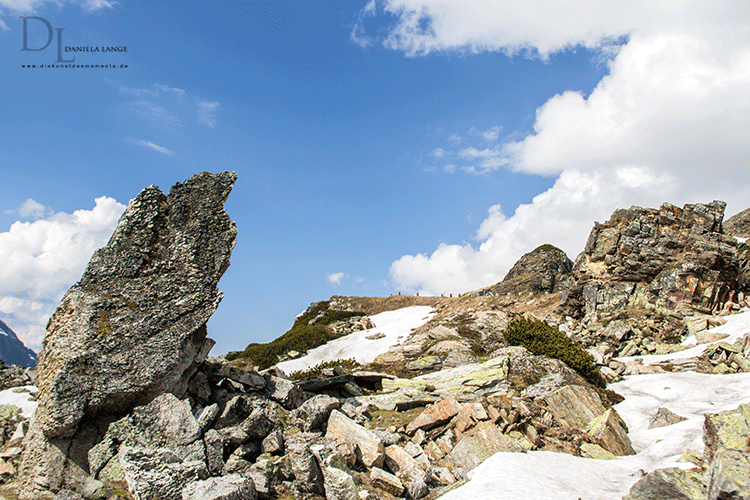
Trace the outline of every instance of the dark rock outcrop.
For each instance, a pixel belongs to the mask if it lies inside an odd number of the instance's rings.
[[[503,281],[483,291],[489,291],[496,295],[504,295],[510,293],[519,295],[558,292],[570,279],[569,275],[573,267],[573,263],[562,250],[551,245],[545,244],[522,256],[507,273]]]
[[[107,423],[164,393],[185,396],[190,378],[215,342],[207,338],[206,323],[224,295],[217,288],[218,281],[227,269],[237,233],[236,227],[222,207],[237,176],[226,172],[220,174],[201,173],[173,186],[167,196],[154,186],[143,189],[130,203],[108,244],[94,254],[81,280],[68,291],[50,320],[38,365],[39,406],[25,446],[20,476],[25,485],[25,498],[44,498],[68,482],[74,483],[87,474],[86,453],[101,435]]]
[[[737,239],[723,234],[722,225],[725,202],[715,201],[709,204],[686,205],[681,209],[665,202],[658,210],[635,207],[615,211],[605,224],[596,223],[589,237],[584,251],[577,257],[573,270],[577,282],[563,291],[561,299],[561,312],[576,317],[585,316],[592,319],[611,317],[631,307],[644,307],[661,313],[665,316],[676,315],[680,317],[698,312],[705,313],[719,311],[734,300],[741,288]]]
[[[33,351],[25,346],[22,342],[8,325],[0,320],[0,360],[6,364],[11,365],[17,365],[23,367],[32,367],[36,365],[37,359],[37,354]]]

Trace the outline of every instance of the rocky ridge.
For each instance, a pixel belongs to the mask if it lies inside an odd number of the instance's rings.
[[[39,412],[24,441],[20,475],[14,484],[22,498],[244,499],[301,498],[353,499],[434,498],[465,480],[467,473],[497,451],[553,450],[598,460],[634,453],[625,424],[612,406],[620,400],[616,394],[588,382],[562,362],[507,345],[503,332],[512,320],[526,314],[559,327],[591,348],[606,381],[641,371],[637,362],[616,361],[614,355],[676,351],[683,335],[703,332],[746,303],[740,244],[722,234],[722,203],[617,211],[606,225],[597,225],[573,268],[554,248],[542,247],[524,256],[492,294],[474,292],[458,297],[331,297],[329,308],[365,314],[329,325],[340,336],[369,326],[369,315],[414,304],[433,305],[435,316],[369,365],[349,371],[333,366],[295,381],[276,367],[260,372],[240,360],[230,363],[206,357],[212,342],[206,338],[205,323],[221,298],[214,286],[226,269],[236,230],[221,208],[235,177],[225,174],[201,174],[173,188],[168,197],[148,187],[129,207],[109,245],[94,256],[84,277],[65,297],[54,317],[40,357]],[[687,472],[655,471],[636,484],[628,498],[655,498],[665,491],[677,498],[727,498],[747,490],[747,408],[706,416],[704,454],[692,458],[700,469]],[[693,365],[715,373],[749,370],[750,338],[724,345],[706,337],[715,346]],[[154,343],[142,347],[145,366],[103,362],[134,351],[127,338],[143,343],[137,332],[147,332]],[[163,312],[141,303],[144,286],[177,302]],[[678,417],[662,411],[653,417],[653,426],[668,425]],[[617,299],[622,283],[634,285],[626,300]],[[102,377],[102,388],[87,385],[93,375]],[[18,456],[4,457],[2,464],[18,465]],[[630,259],[648,270],[663,262],[664,271],[640,270]],[[637,253],[620,245],[632,237]],[[186,208],[195,204],[202,208],[193,215]]]

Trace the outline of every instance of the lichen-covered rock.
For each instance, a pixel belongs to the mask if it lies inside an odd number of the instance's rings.
[[[404,492],[404,487],[400,480],[395,476],[379,468],[375,467],[370,471],[370,480],[374,486],[381,489],[394,496],[401,496]]]
[[[96,429],[100,415],[119,416],[165,392],[183,396],[190,379],[214,343],[207,338],[206,323],[223,297],[216,284],[229,266],[229,258],[236,239],[236,227],[222,207],[237,175],[225,172],[220,174],[202,173],[174,186],[166,196],[155,185],[144,189],[129,204],[108,244],[93,255],[80,281],[67,292],[51,319],[37,365],[39,404],[26,444],[20,474],[26,499],[37,498],[47,486],[55,491],[62,486],[65,466],[79,462],[55,456],[63,449],[84,455],[95,442],[95,433],[81,428]]]
[[[197,421],[191,412],[190,404],[187,400],[181,401],[171,394],[163,394],[147,405],[136,407],[131,414],[111,424],[103,439],[89,451],[89,465],[91,474],[97,474],[112,457],[117,454],[119,446],[135,446],[149,448],[168,448],[183,460],[204,459],[203,443],[197,442],[200,437],[200,428]]]
[[[610,408],[587,424],[586,430],[588,434],[597,439],[601,447],[610,452],[618,456],[633,455],[636,453],[627,434],[628,430],[626,425],[615,409]]]
[[[711,414],[705,414],[703,430],[704,452],[704,461],[707,465],[712,462],[714,456],[722,449],[743,449],[747,447],[750,434],[750,404],[743,404],[734,410]]]
[[[687,420],[686,418],[675,414],[668,409],[663,407],[659,407],[657,412],[649,421],[649,429],[668,426],[683,421]]]
[[[592,420],[601,415],[607,410],[599,395],[593,388],[580,385],[568,385],[545,397],[544,400],[547,404],[550,412],[557,420],[566,425],[574,428],[585,429]]]
[[[214,477],[201,481],[197,481],[189,484],[183,489],[181,500],[255,500],[256,496],[255,488],[252,479],[234,474],[221,477]]]
[[[702,474],[695,470],[685,470],[678,468],[669,468],[667,469],[658,469],[646,475],[637,482],[622,500],[652,500],[659,499],[682,500],[704,500],[706,496],[706,486]]]
[[[332,411],[341,408],[341,403],[339,399],[326,395],[316,395],[306,401],[290,414],[290,422],[294,425],[298,426],[303,432],[309,432],[313,430],[319,430],[328,419]]]
[[[325,495],[327,500],[358,500],[358,490],[355,482],[353,478],[349,473],[337,468],[328,466],[323,468]]]
[[[520,443],[509,436],[504,434],[494,425],[489,422],[481,422],[469,432],[463,436],[448,455],[448,460],[456,467],[460,467],[466,473],[479,465],[485,460],[499,451],[509,452],[522,452],[526,451]]]
[[[384,447],[382,442],[374,432],[356,423],[337,410],[333,410],[330,415],[327,427],[326,438],[333,439],[342,439],[352,444],[356,451],[357,458],[366,468],[381,467],[384,459]]]
[[[449,421],[458,414],[462,410],[461,405],[457,402],[455,398],[447,398],[433,405],[426,409],[418,416],[407,425],[406,430],[407,434],[412,434],[419,429],[428,430],[445,423]]]
[[[183,461],[168,449],[150,449],[124,446],[120,448],[118,456],[129,490],[135,500],[150,500],[157,498],[168,500],[181,500],[183,490],[187,484],[199,480],[204,480],[208,478],[208,472],[204,462],[198,461]]]
[[[296,479],[298,489],[305,493],[320,494],[324,494],[324,480],[322,472],[310,448],[310,440],[315,439],[317,435],[301,433],[288,439],[286,446],[287,456],[289,458],[291,469]]]
[[[287,410],[292,410],[300,406],[305,400],[304,394],[301,388],[291,380],[267,374],[264,376],[266,383],[266,391],[270,398],[279,403]]]
[[[745,451],[737,450],[721,450],[714,457],[709,475],[710,479],[707,500],[723,500],[727,499],[738,500],[750,500],[750,454]]]

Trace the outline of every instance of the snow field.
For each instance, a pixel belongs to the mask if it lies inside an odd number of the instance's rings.
[[[278,363],[278,367],[288,374],[296,371],[305,370],[322,362],[340,359],[355,358],[358,362],[363,364],[372,362],[378,355],[388,351],[392,347],[408,336],[414,328],[421,326],[431,319],[433,315],[431,306],[412,306],[396,310],[384,312],[370,317],[375,327],[367,330],[357,331],[310,350],[306,355],[296,359]],[[378,333],[384,334],[383,338],[372,340],[365,338]]]

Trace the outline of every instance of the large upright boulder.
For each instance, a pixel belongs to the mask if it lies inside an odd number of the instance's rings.
[[[93,255],[80,281],[67,292],[48,324],[44,345],[38,361],[39,406],[25,445],[24,457],[20,473],[28,498],[39,498],[88,473],[85,457],[90,447],[99,439],[107,423],[165,392],[181,397],[185,394],[189,378],[207,355],[214,342],[207,338],[206,323],[223,297],[216,285],[228,266],[238,230],[223,208],[237,174],[225,172],[219,174],[199,173],[183,183],[176,183],[166,196],[155,186],[146,187],[129,204],[108,244]]]

